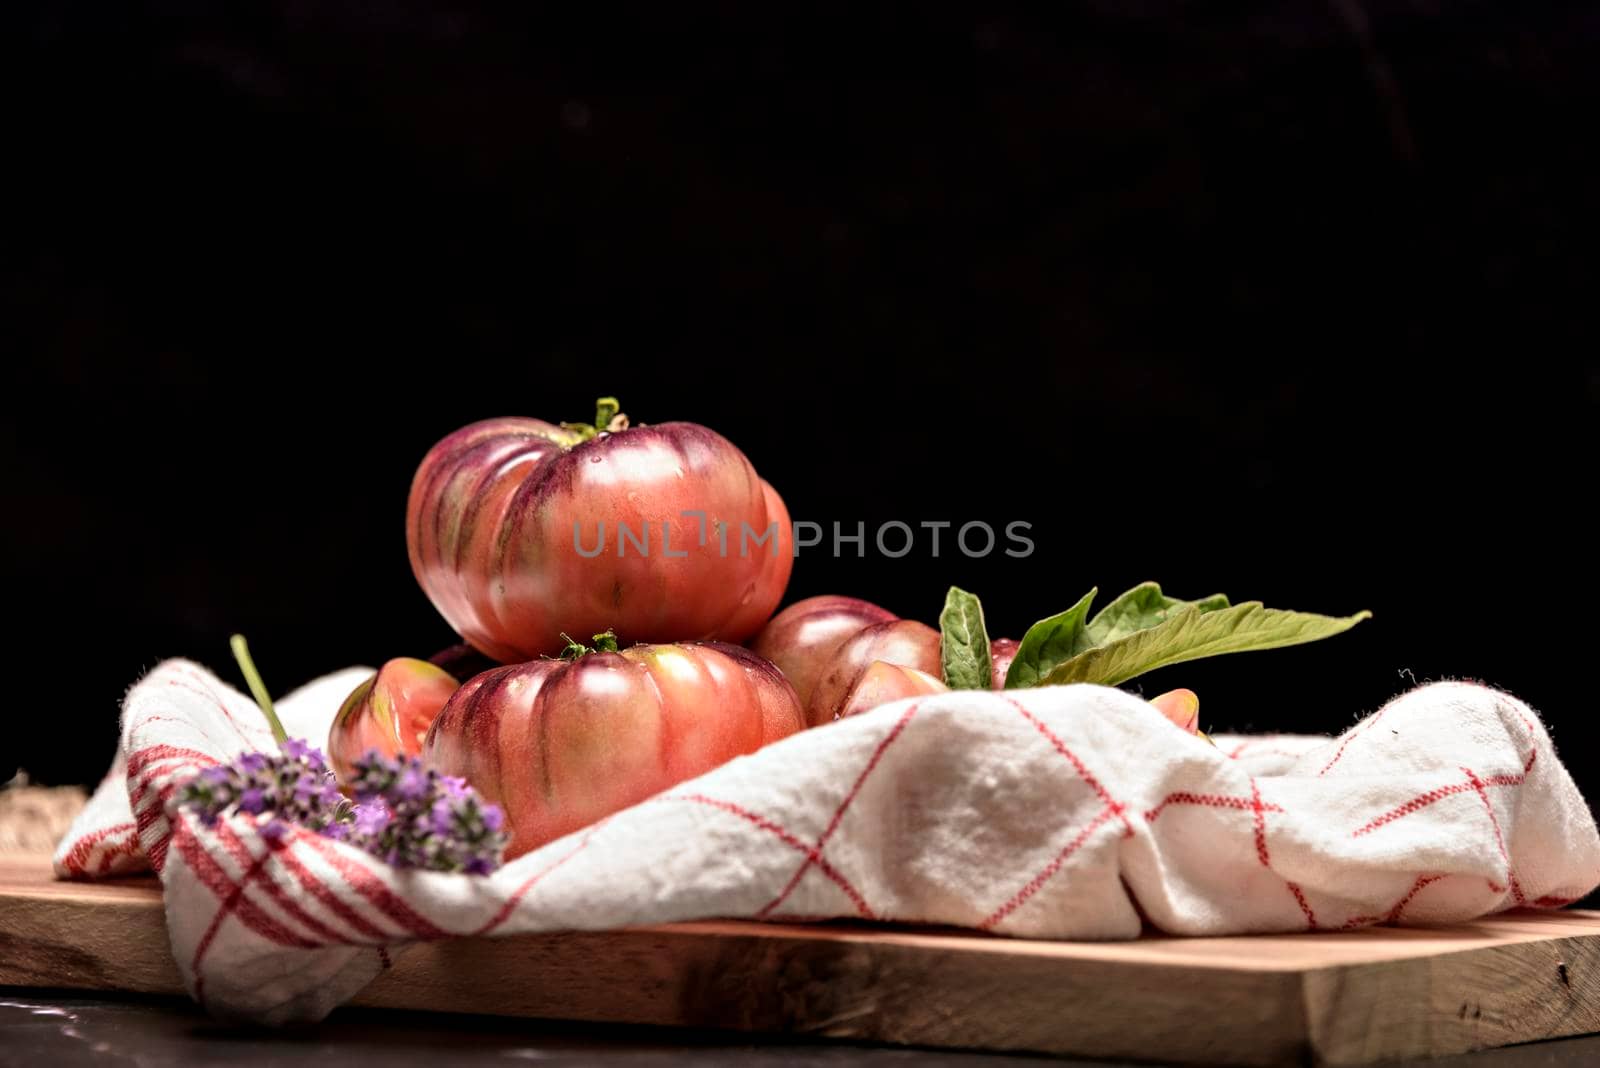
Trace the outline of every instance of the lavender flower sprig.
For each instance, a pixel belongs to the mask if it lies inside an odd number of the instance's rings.
[[[342,793],[324,755],[301,739],[288,739],[270,704],[242,637],[234,636],[233,649],[281,748],[279,753],[243,752],[232,764],[206,768],[182,788],[177,797],[177,806],[193,810],[208,828],[229,813],[240,812],[257,816],[261,835],[273,841],[283,838],[292,824],[366,850],[397,867],[484,875],[499,866],[507,840],[500,807],[484,802],[464,780],[424,768],[419,757],[386,757],[374,749],[353,764],[355,774],[349,786],[354,803]]]
[[[282,837],[284,820],[336,838],[344,838],[342,831],[329,831],[353,821],[352,805],[339,789],[322,753],[299,739],[286,739],[279,753],[250,752],[241,754],[232,764],[207,767],[179,791],[177,804],[195,811],[207,827],[232,810],[270,818],[262,832],[270,838]]]
[[[281,753],[244,752],[231,764],[207,768],[181,789],[176,803],[195,812],[207,827],[234,811],[267,818],[260,831],[268,839],[282,838],[290,823],[366,850],[395,867],[486,875],[498,866],[507,841],[500,807],[483,802],[463,780],[424,768],[419,758],[385,757],[374,750],[354,763],[356,774],[350,785],[355,803],[341,793],[322,753],[298,739],[286,739]]]
[[[353,763],[355,774],[349,785],[358,802],[354,812],[352,838],[361,840],[364,847],[394,866],[485,874],[497,866],[508,838],[503,829],[503,814],[500,807],[482,802],[464,780],[424,768],[420,759],[392,760],[373,751]]]

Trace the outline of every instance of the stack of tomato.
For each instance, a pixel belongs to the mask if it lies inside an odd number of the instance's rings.
[[[407,541],[413,570],[426,595],[471,648],[434,661],[393,659],[349,696],[334,722],[328,748],[341,779],[367,750],[421,756],[444,773],[460,775],[507,813],[513,857],[780,738],[898,697],[941,690],[939,633],[852,597],[820,597],[797,603],[774,618],[793,563],[790,520],[782,499],[731,441],[689,422],[631,427],[611,399],[603,399],[594,424],[552,424],[528,418],[501,418],[471,424],[434,445],[415,473],[407,509]],[[994,652],[1000,680],[1011,642],[997,641]]]

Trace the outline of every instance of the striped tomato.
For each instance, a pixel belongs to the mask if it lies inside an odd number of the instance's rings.
[[[930,691],[912,686],[911,679],[937,681],[941,672],[939,631],[914,620],[897,619],[865,627],[839,645],[823,664],[807,709],[809,725],[821,725],[849,713],[864,711],[875,705],[864,699],[866,694],[885,695],[883,701]],[[882,672],[868,672],[877,661],[908,669],[916,674],[884,676]],[[862,695],[855,692],[870,680]],[[885,685],[891,678],[896,685],[892,687]]]
[[[430,662],[409,658],[396,658],[385,663],[377,674],[358,685],[346,699],[334,719],[328,739],[329,763],[340,783],[349,782],[354,762],[374,750],[386,757],[417,755],[430,725],[460,684],[454,676]]]
[[[861,599],[836,595],[808,597],[785,608],[772,618],[750,644],[752,650],[777,666],[794,687],[803,707],[807,706],[829,658],[843,643],[868,626],[897,619],[888,610]]]
[[[943,691],[941,676],[941,640],[939,632],[920,622],[901,619],[875,604],[851,597],[828,595],[800,600],[777,614],[750,644],[755,651],[778,666],[795,687],[812,727],[901,698]],[[998,638],[990,642],[993,689],[1001,689],[1019,644],[1014,639]]]
[[[804,717],[792,687],[773,665],[741,647],[716,642],[640,645],[620,651],[601,634],[595,651],[574,645],[575,659],[543,659],[489,670],[465,682],[435,719],[422,747],[424,760],[442,773],[463,776],[483,797],[503,807],[511,837],[507,857],[519,855],[805,727]]]
[[[561,633],[590,634],[611,628],[642,641],[701,639],[742,641],[759,630],[782,598],[793,562],[792,533],[785,503],[733,444],[704,426],[682,422],[630,428],[607,397],[593,426],[554,425],[530,418],[501,418],[475,423],[446,437],[429,451],[413,478],[408,504],[407,539],[412,568],[428,598],[467,642],[498,661],[515,662],[559,650]]]

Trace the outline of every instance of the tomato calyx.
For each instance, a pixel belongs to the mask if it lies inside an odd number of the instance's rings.
[[[596,416],[593,424],[563,422],[559,425],[564,429],[577,433],[580,441],[588,441],[603,433],[614,433],[628,429],[630,424],[628,416],[620,410],[620,402],[614,397],[600,397],[596,403]]]
[[[564,660],[576,660],[586,655],[598,652],[619,652],[619,647],[614,631],[609,630],[592,636],[593,646],[587,646],[575,640],[564,632],[559,635],[568,643],[558,658]]]

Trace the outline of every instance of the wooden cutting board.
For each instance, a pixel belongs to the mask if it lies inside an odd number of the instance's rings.
[[[949,931],[848,925],[802,926],[726,921],[689,923],[606,932],[530,935],[421,944],[396,952],[394,965],[354,1000],[364,1006],[807,1034],[911,1044],[1222,1064],[1362,1064],[1384,1059],[1445,1054],[1600,1031],[1600,911],[1508,913],[1469,924],[1431,929],[1369,929],[1344,933],[1192,939],[1149,937],[1130,943],[1069,943],[1019,940]],[[44,858],[0,858],[0,981],[2,985],[182,994],[182,983],[169,952],[158,885],[151,879],[56,883]]]

